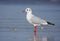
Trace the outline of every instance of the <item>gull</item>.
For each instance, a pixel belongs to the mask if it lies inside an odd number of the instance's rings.
[[[34,26],[34,31],[36,31],[36,26],[40,26],[47,25],[56,25],[48,21],[42,19],[32,14],[32,9],[31,8],[27,8],[23,11],[26,12],[26,18],[28,22]]]

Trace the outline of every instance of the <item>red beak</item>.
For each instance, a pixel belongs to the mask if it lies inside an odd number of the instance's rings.
[[[25,12],[25,10],[21,11],[24,12]]]

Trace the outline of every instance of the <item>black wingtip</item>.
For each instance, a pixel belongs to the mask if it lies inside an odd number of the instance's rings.
[[[51,24],[54,25],[56,24]]]
[[[48,24],[51,25],[56,25],[52,23],[47,21]]]

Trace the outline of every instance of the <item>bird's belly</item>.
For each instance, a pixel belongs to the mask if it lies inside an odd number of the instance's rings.
[[[27,18],[27,21],[31,24],[33,24],[30,18]]]

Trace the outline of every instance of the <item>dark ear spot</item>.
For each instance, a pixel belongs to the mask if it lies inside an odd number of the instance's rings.
[[[29,9],[29,11],[30,11],[30,10]]]
[[[27,10],[28,12],[28,9]]]

